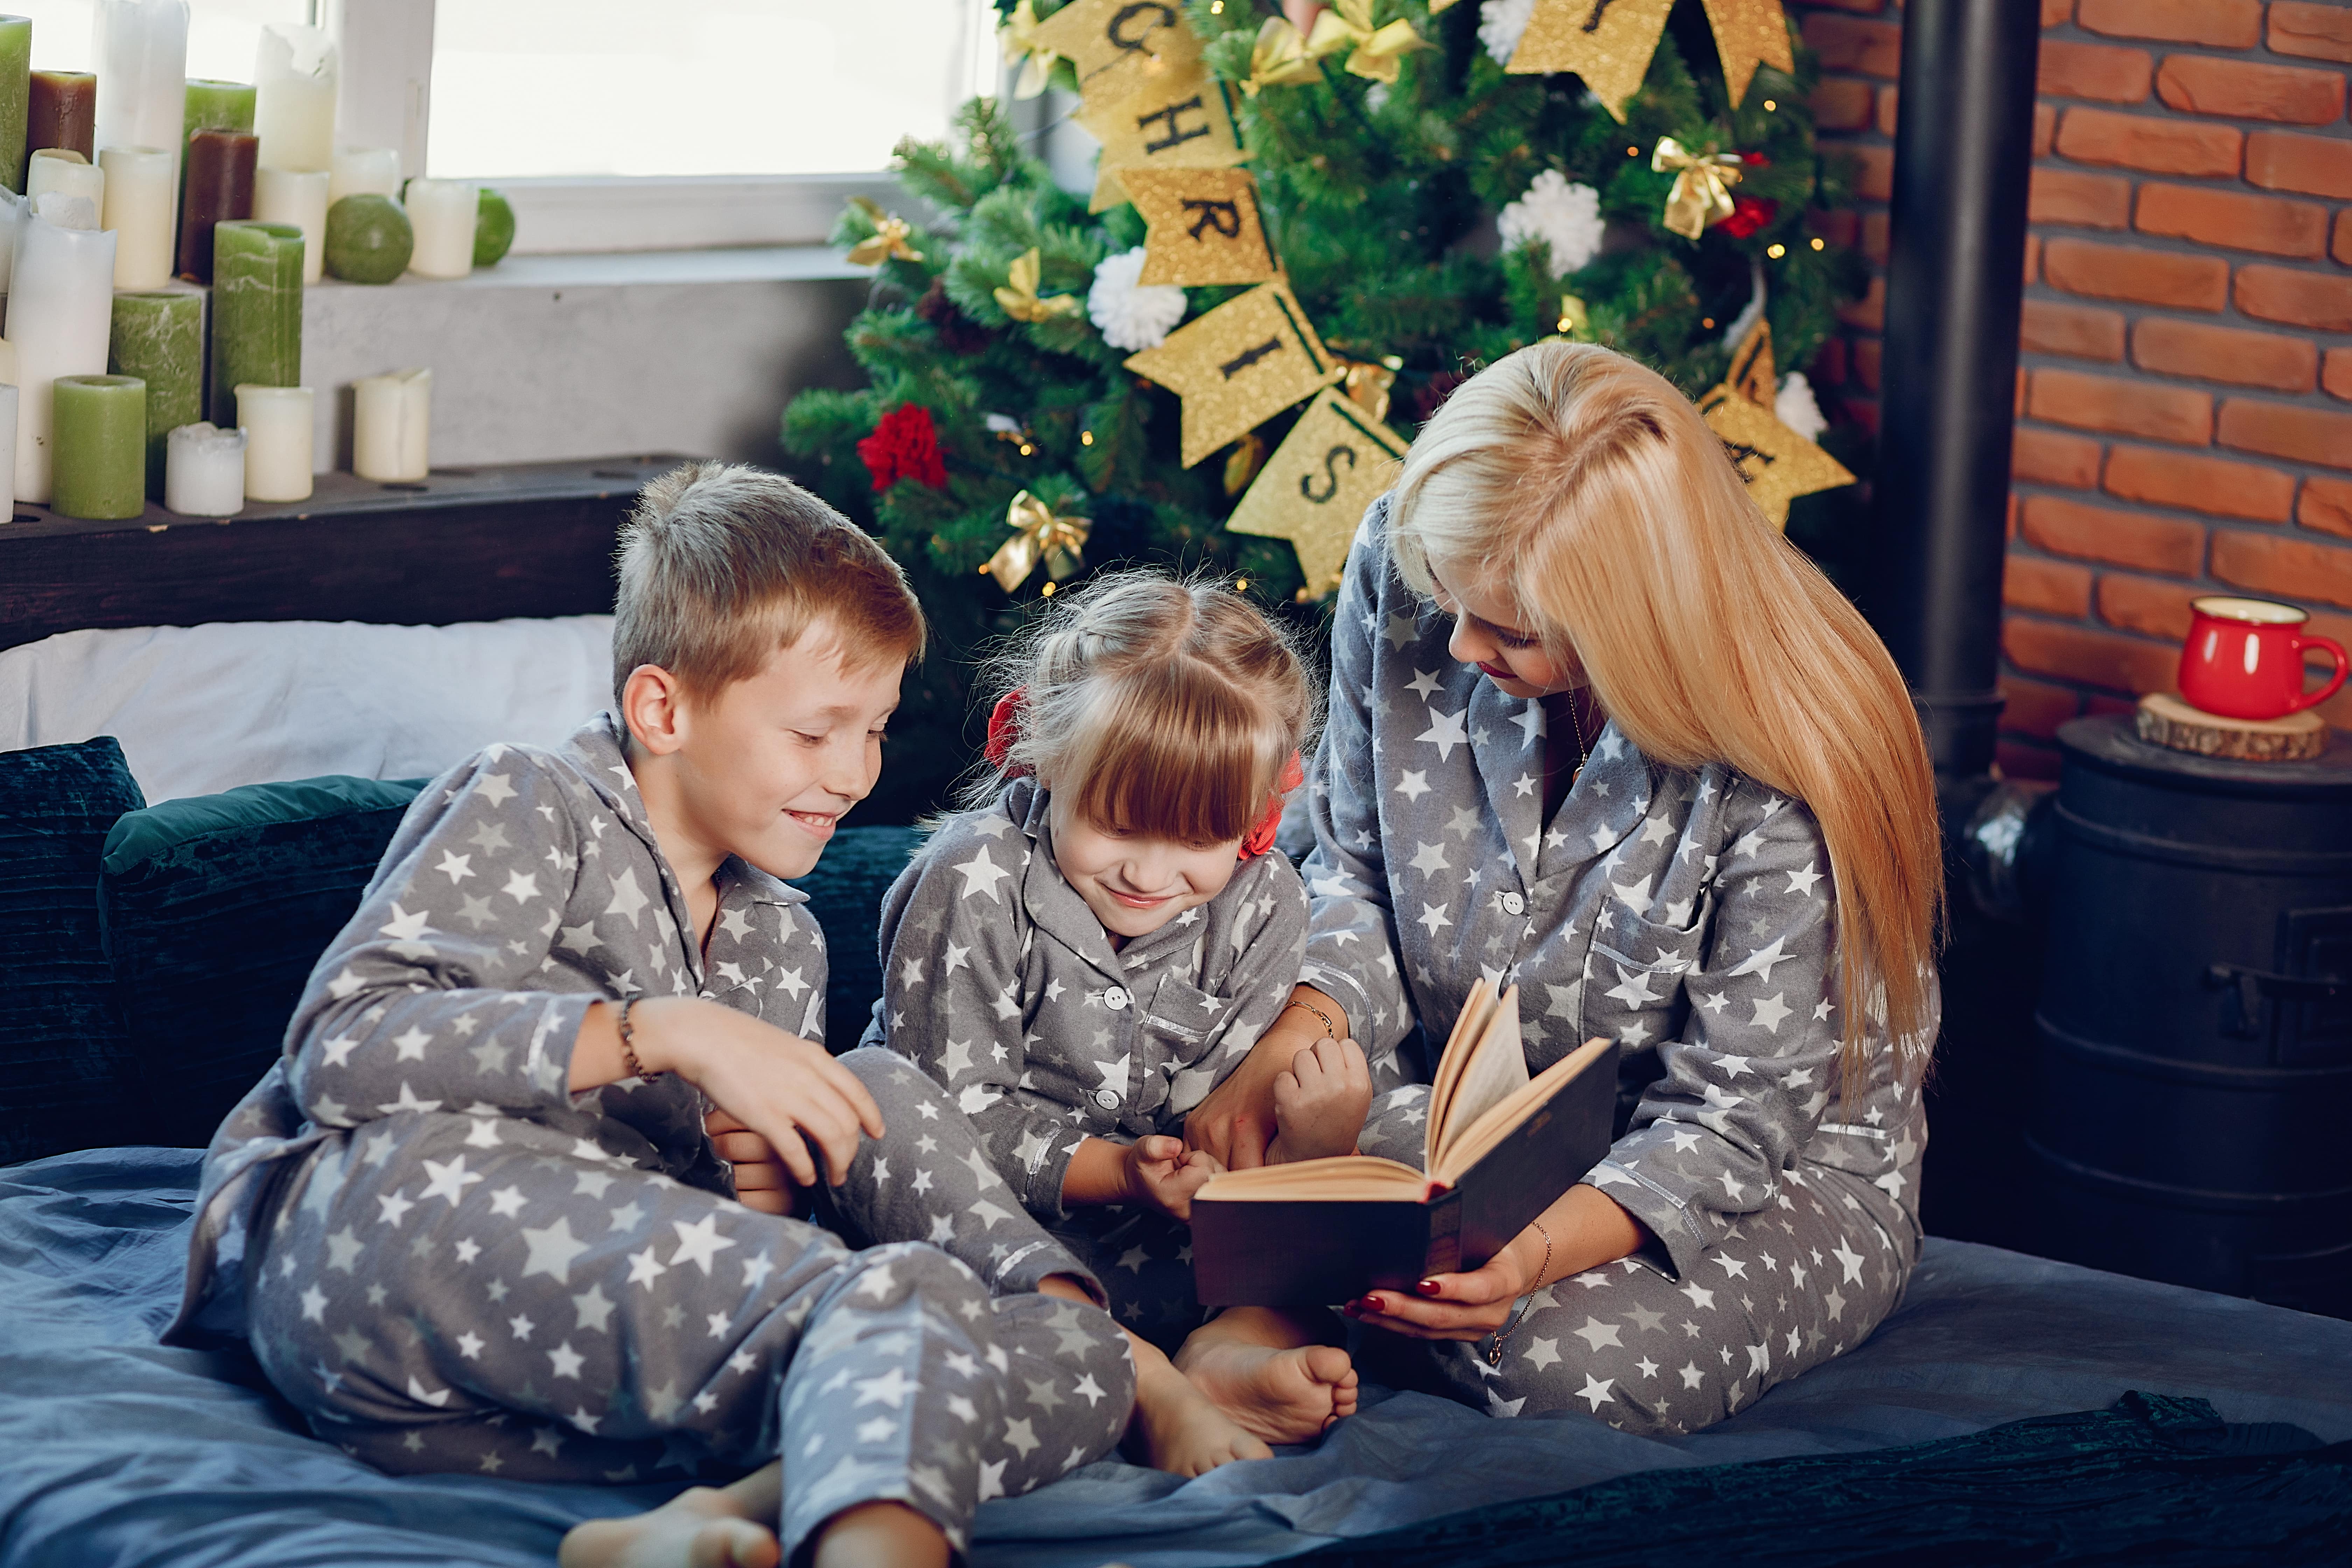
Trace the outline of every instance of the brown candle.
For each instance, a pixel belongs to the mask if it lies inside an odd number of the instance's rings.
[[[205,128],[193,133],[188,141],[178,259],[179,275],[197,283],[212,282],[214,226],[221,221],[251,217],[257,139],[253,133]]]
[[[78,152],[86,161],[94,160],[95,75],[89,73],[34,69],[29,78],[26,153],[50,148],[63,148]]]

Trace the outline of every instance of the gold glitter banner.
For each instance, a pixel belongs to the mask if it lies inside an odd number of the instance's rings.
[[[1769,321],[1760,318],[1735,349],[1725,384],[1767,410],[1776,408],[1778,382]]]
[[[1674,0],[1537,0],[1536,9],[1506,69],[1516,74],[1573,72],[1580,78],[1620,124],[1626,121],[1625,105],[1640,88],[1664,26]]]
[[[1337,587],[1360,521],[1372,500],[1392,484],[1406,445],[1388,426],[1332,389],[1318,395],[1271,458],[1225,525],[1228,531],[1284,539],[1294,544],[1306,582],[1305,596],[1318,598]]]
[[[1116,103],[1103,108],[1089,102],[1076,118],[1103,143],[1089,211],[1101,212],[1128,198],[1119,176],[1126,168],[1175,169],[1231,168],[1246,159],[1227,86],[1211,77],[1199,58],[1149,78]]]
[[[1770,405],[1755,402],[1727,382],[1712,388],[1696,404],[1706,424],[1717,436],[1757,505],[1774,527],[1785,529],[1790,502],[1796,497],[1855,482],[1854,476],[1819,447],[1780,422]]]
[[[1148,86],[1152,79],[1200,65],[1201,45],[1183,20],[1177,0],[1076,0],[1034,27],[1024,38],[1029,47],[1045,49],[1070,58],[1080,83],[1085,114],[1108,112],[1129,93]]]
[[[1784,73],[1793,73],[1794,62],[1780,0],[1704,0],[1723,68],[1731,104],[1741,105],[1759,64],[1769,64]]]
[[[1121,184],[1148,225],[1146,258],[1138,281],[1143,285],[1200,285],[1253,283],[1273,279],[1279,272],[1264,230],[1254,176],[1244,169],[1155,169],[1137,167],[1121,172]]]
[[[1325,348],[1286,284],[1277,279],[1234,299],[1175,331],[1160,346],[1140,352],[1124,362],[1127,369],[1168,387],[1181,397],[1181,462],[1192,467],[1287,407],[1342,377],[1344,369]]]

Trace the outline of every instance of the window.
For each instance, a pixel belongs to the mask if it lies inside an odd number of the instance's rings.
[[[807,174],[882,170],[900,136],[940,136],[955,106],[978,92],[995,90],[998,54],[987,0],[438,0],[435,20],[428,164],[436,176],[511,179],[518,176]]]
[[[312,9],[309,0],[191,0],[187,74],[192,77],[246,81],[253,79],[260,27],[268,22],[308,22]],[[8,0],[0,9],[33,19],[32,66],[44,69],[94,70],[92,49],[95,0]]]

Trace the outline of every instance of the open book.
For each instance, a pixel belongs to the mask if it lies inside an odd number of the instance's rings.
[[[1194,1194],[1192,1215],[1197,1294],[1202,1304],[1324,1305],[1354,1298],[1370,1288],[1411,1290],[1418,1279],[1481,1267],[1590,1170],[1610,1147],[1616,1088],[1616,1049],[1598,1037],[1530,1079],[1518,1026],[1517,987],[1497,998],[1484,980],[1475,985],[1442,1054],[1430,1093],[1423,1171],[1390,1159],[1357,1154],[1268,1166],[1215,1175]]]

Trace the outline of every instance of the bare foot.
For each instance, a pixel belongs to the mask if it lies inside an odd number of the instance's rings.
[[[560,1568],[777,1568],[782,1551],[774,1531],[735,1512],[734,1500],[719,1489],[693,1488],[649,1512],[629,1517],[592,1521],[575,1527],[563,1537],[559,1554]]]
[[[1129,1433],[1129,1446],[1149,1467],[1192,1478],[1236,1460],[1271,1458],[1271,1449],[1217,1407],[1203,1393],[1161,1357],[1157,1365],[1139,1364],[1135,1403]]]
[[[1351,1040],[1324,1039],[1297,1053],[1288,1070],[1278,1077],[1274,1089],[1277,1135],[1268,1152],[1269,1163],[1284,1163],[1353,1153],[1370,1104],[1371,1091],[1368,1065],[1360,1048]]]
[[[1358,1375],[1345,1350],[1327,1344],[1279,1349],[1200,1332],[1181,1349],[1175,1363],[1189,1382],[1243,1428],[1271,1444],[1306,1441],[1357,1410]]]

